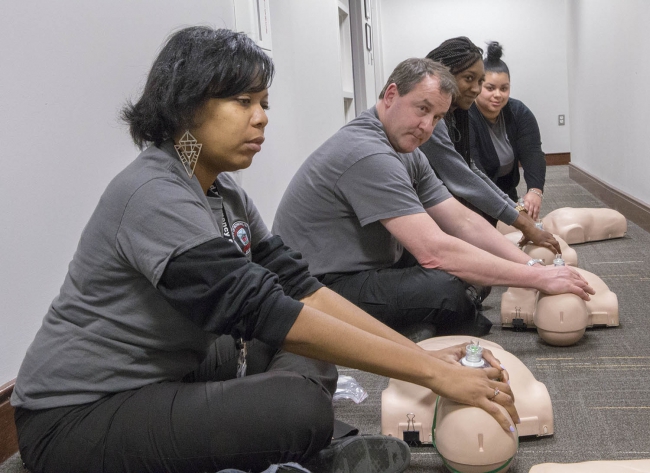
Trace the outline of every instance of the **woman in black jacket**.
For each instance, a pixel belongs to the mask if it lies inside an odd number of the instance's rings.
[[[488,44],[487,56],[484,62],[486,75],[481,93],[469,110],[470,124],[470,154],[476,165],[515,201],[519,199],[516,188],[520,180],[519,163],[522,167],[528,191],[523,197],[524,205],[532,219],[538,219],[543,197],[546,167],[545,156],[542,150],[539,128],[533,113],[521,101],[510,98],[510,75],[507,65],[501,60],[502,48],[496,41]]]

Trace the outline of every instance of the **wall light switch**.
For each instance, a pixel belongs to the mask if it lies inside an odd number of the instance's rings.
[[[564,126],[565,124],[565,115],[558,115],[558,125],[560,126]]]

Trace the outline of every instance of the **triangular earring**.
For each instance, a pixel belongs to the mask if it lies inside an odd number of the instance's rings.
[[[193,135],[187,130],[179,141],[179,144],[174,146],[179,157],[190,179],[193,177],[196,164],[203,144],[199,144]]]

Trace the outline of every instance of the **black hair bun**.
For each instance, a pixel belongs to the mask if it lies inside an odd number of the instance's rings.
[[[498,63],[502,56],[503,52],[503,48],[499,43],[495,41],[487,42],[487,54],[486,61],[492,63]]]

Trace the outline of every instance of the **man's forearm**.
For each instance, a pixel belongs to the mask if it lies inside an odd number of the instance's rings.
[[[587,300],[586,281],[575,272],[566,267],[567,271],[558,271],[559,268],[539,268],[525,265],[531,258],[520,250],[483,219],[451,198],[439,204],[426,209],[427,213],[420,213],[387,219],[380,221],[386,228],[417,260],[423,267],[443,270],[471,283],[486,285],[498,285],[518,287],[529,287],[553,294],[572,292]],[[477,226],[475,219],[481,219]]]
[[[422,267],[442,270],[471,283],[485,285],[507,285],[540,288],[535,273],[536,269],[526,265],[530,258],[501,235],[481,217],[463,207],[468,212],[481,219],[485,226],[474,227],[471,215],[466,214],[458,206],[452,209],[458,211],[452,225],[445,225],[452,235],[439,230],[427,214],[419,214],[382,221],[386,227],[418,261]],[[487,250],[494,246],[498,255],[492,254]]]
[[[464,216],[459,216],[459,220],[464,223],[455,228],[452,235],[478,248],[482,249],[491,254],[507,260],[518,263],[526,263],[531,258],[514,245],[483,218],[471,210],[463,208]]]
[[[492,254],[467,242],[454,238],[449,238],[445,243],[438,245],[435,251],[436,255],[435,264],[423,264],[423,266],[442,270],[473,284],[540,288],[538,269],[525,265],[531,258],[516,248],[513,244],[506,240],[507,245],[516,251],[512,260]]]

